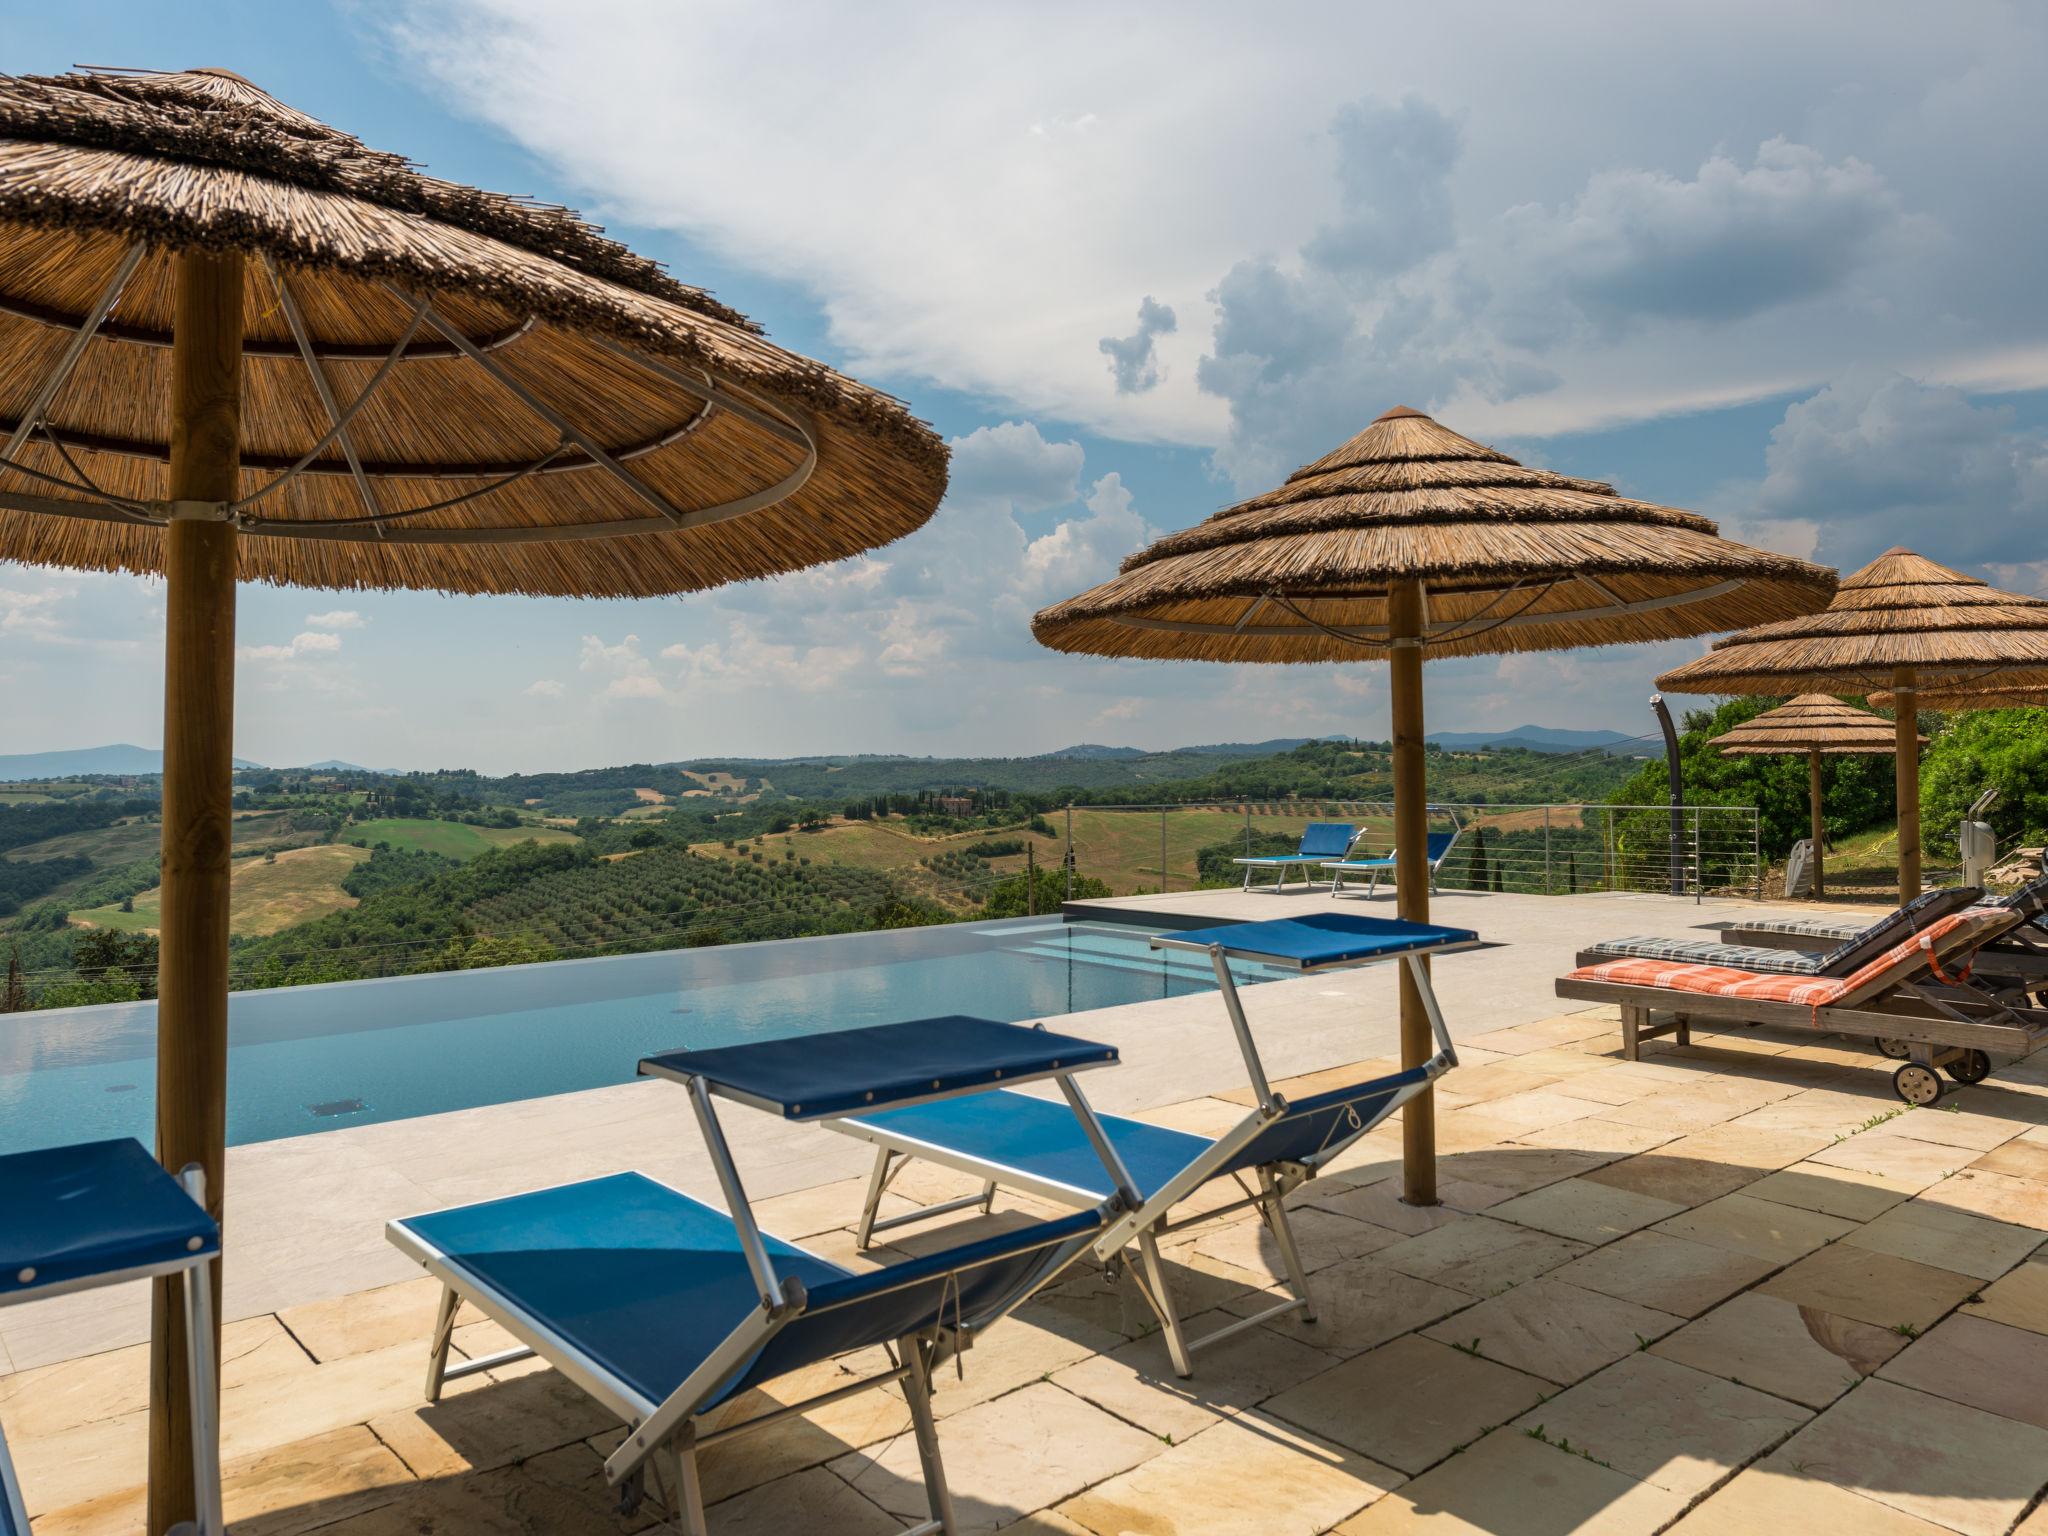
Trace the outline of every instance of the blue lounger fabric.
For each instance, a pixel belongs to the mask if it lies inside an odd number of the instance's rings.
[[[1326,866],[1344,871],[1371,870],[1394,870],[1397,866],[1397,858],[1390,853],[1385,855],[1361,857],[1348,857]],[[1425,861],[1433,867],[1443,859],[1459,835],[1455,832],[1432,832],[1426,836]]]
[[[398,1224],[445,1254],[452,1265],[533,1319],[651,1403],[660,1403],[761,1303],[729,1215],[637,1173],[622,1173],[401,1220]],[[794,1276],[808,1288],[847,1277],[847,1270],[765,1234],[763,1239],[779,1275]]]
[[[220,1228],[135,1139],[121,1138],[0,1156],[0,1300],[76,1280],[180,1264],[219,1252]]]
[[[774,1105],[787,1120],[810,1120],[1046,1076],[1054,1072],[1116,1062],[1116,1048],[1049,1031],[967,1016],[948,1016],[703,1050],[664,1053],[641,1061],[642,1075],[703,1076],[713,1084]]]
[[[1255,1168],[1272,1162],[1307,1162],[1333,1144],[1342,1143],[1358,1129],[1371,1126],[1400,1089],[1429,1081],[1429,1070],[1419,1066],[1362,1084],[1334,1089],[1290,1103],[1285,1114],[1266,1126],[1220,1170],[1219,1174]]]
[[[1080,1122],[1065,1104],[1018,1093],[1004,1092],[942,1101],[855,1117],[861,1122],[1067,1187],[1089,1201],[1103,1201],[1115,1191]],[[1101,1113],[1098,1118],[1128,1169],[1141,1197],[1147,1196],[1212,1145],[1210,1139]]]
[[[1295,853],[1286,855],[1265,855],[1235,858],[1232,862],[1243,865],[1268,866],[1289,865],[1343,856],[1356,836],[1354,825],[1346,823],[1310,823],[1304,831]]]
[[[1155,947],[1205,948],[1219,944],[1227,950],[1305,969],[1363,961],[1477,942],[1476,931],[1392,919],[1374,918],[1342,913],[1323,913],[1304,916],[1163,933],[1153,937]]]
[[[657,1405],[677,1389],[761,1303],[729,1215],[637,1173],[622,1173],[395,1222],[441,1252],[450,1264],[647,1401]],[[933,1323],[973,1322],[1003,1308],[1041,1273],[1077,1250],[1100,1225],[1100,1213],[1089,1211],[877,1271],[856,1274],[765,1233],[763,1239],[779,1278],[797,1278],[808,1292],[808,1308],[698,1406],[702,1410],[753,1384],[859,1347],[903,1337]]]

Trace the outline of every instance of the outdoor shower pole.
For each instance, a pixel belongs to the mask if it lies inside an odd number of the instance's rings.
[[[1901,907],[1919,897],[1921,882],[1920,819],[1918,787],[1917,672],[1913,666],[1895,667],[1892,682],[1892,703],[1895,719],[1895,786],[1899,851],[1898,892]]]
[[[160,962],[157,1045],[157,1157],[173,1174],[195,1162],[203,1171],[205,1204],[216,1221],[223,1215],[237,530],[221,516],[174,516],[165,533],[166,617],[162,800]],[[176,256],[168,490],[172,502],[217,507],[238,495],[244,260],[240,254],[191,251]],[[147,1527],[152,1534],[195,1517],[189,1371],[181,1275],[152,1282]],[[219,1359],[220,1264],[206,1266],[214,1292],[214,1339],[201,1342]]]
[[[1425,924],[1429,919],[1429,870],[1425,854],[1428,818],[1423,706],[1423,586],[1418,580],[1393,582],[1389,594],[1389,630],[1397,906],[1401,919]],[[1433,1091],[1427,1086],[1402,1109],[1404,1160],[1403,1199],[1414,1206],[1437,1205]],[[1424,1066],[1433,1051],[1432,1030],[1419,987],[1409,964],[1399,968],[1401,1062],[1404,1069]],[[1426,970],[1430,962],[1424,957],[1416,962]]]
[[[1669,870],[1669,893],[1674,896],[1684,895],[1683,844],[1683,785],[1680,749],[1677,733],[1668,709],[1660,695],[1653,695],[1650,704],[1660,724],[1666,748],[1670,811],[1668,848]]]

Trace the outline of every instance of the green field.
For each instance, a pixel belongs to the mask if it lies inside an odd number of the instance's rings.
[[[530,841],[543,843],[573,841],[575,834],[548,827],[493,828],[422,818],[387,818],[354,824],[342,836],[372,846],[386,842],[395,849],[429,852],[466,861],[491,850]]]
[[[366,850],[348,845],[323,845],[281,851],[273,863],[259,856],[236,860],[233,866],[230,893],[231,931],[240,936],[263,936],[355,905],[357,900],[342,889],[341,882],[355,865],[370,856]],[[153,889],[136,896],[131,913],[112,906],[72,912],[71,920],[75,925],[112,928],[124,932],[154,931],[160,923],[160,891]]]

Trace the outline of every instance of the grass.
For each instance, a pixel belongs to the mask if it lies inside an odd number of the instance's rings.
[[[352,825],[342,835],[374,846],[386,842],[395,849],[430,852],[465,861],[491,850],[529,841],[554,842],[573,841],[575,834],[548,827],[493,828],[422,818],[384,818]]]
[[[369,857],[367,850],[345,845],[325,845],[279,851],[274,862],[258,856],[235,861],[230,888],[231,931],[240,936],[261,936],[356,905],[356,899],[341,888],[341,882],[355,865]],[[160,891],[154,889],[136,896],[132,913],[112,906],[72,912],[72,923],[132,932],[156,930],[160,922]]]
[[[75,855],[90,858],[96,866],[119,865],[154,856],[160,848],[161,829],[157,821],[134,818],[109,826],[50,838],[12,850],[6,857],[17,859],[36,859]]]

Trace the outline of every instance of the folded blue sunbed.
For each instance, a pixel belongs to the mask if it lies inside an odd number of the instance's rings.
[[[1283,1198],[1457,1063],[1422,957],[1476,945],[1472,931],[1347,914],[1326,914],[1154,935],[1153,946],[1208,953],[1257,1104],[1240,1123],[1213,1139],[1107,1114],[1092,1118],[1109,1139],[1112,1156],[1101,1156],[1088,1125],[1047,1100],[1013,1092],[882,1110],[827,1121],[828,1127],[871,1143],[878,1149],[856,1240],[865,1249],[879,1231],[973,1205],[987,1209],[998,1186],[1086,1210],[1114,1201],[1118,1208],[1092,1243],[1099,1260],[1118,1265],[1127,1245],[1137,1245],[1139,1288],[1160,1319],[1175,1371],[1190,1376],[1194,1351],[1287,1312],[1316,1316]],[[1227,963],[1232,959],[1253,960],[1310,974],[1394,959],[1407,963],[1424,1000],[1439,1049],[1427,1063],[1290,1101],[1270,1088]],[[1193,1341],[1187,1339],[1156,1247],[1159,1236],[1248,1207],[1256,1208],[1272,1232],[1294,1294],[1285,1301]],[[878,1214],[882,1194],[903,1166],[921,1158],[982,1179],[982,1193],[882,1218]],[[1177,1222],[1170,1213],[1213,1179],[1255,1177],[1257,1193]]]
[[[170,1533],[222,1534],[215,1374],[212,1267],[220,1252],[220,1229],[204,1208],[204,1175],[195,1163],[174,1179],[135,1139],[125,1138],[0,1155],[0,1306],[141,1279],[182,1274],[191,1402],[196,1522],[182,1522]],[[29,1536],[26,1501],[0,1435],[0,1534]]]
[[[1333,895],[1341,893],[1345,875],[1369,875],[1368,898],[1375,894],[1380,874],[1396,872],[1398,865],[1396,855],[1364,856],[1346,854],[1343,858],[1322,863],[1321,868],[1331,873],[1330,891]],[[1454,828],[1447,832],[1429,832],[1426,839],[1425,859],[1431,890],[1435,890],[1437,872],[1459,838],[1462,828]]]
[[[1353,824],[1316,822],[1307,824],[1294,854],[1236,857],[1232,863],[1245,868],[1243,889],[1251,890],[1253,870],[1270,868],[1278,873],[1273,889],[1277,890],[1284,886],[1289,871],[1301,870],[1306,884],[1309,869],[1325,860],[1343,856],[1358,836]]]
[[[638,1173],[622,1173],[390,1223],[388,1236],[445,1284],[430,1348],[427,1399],[436,1400],[444,1381],[538,1354],[620,1417],[630,1432],[605,1467],[628,1512],[640,1502],[648,1463],[688,1536],[706,1536],[697,1450],[859,1391],[898,1382],[910,1407],[932,1516],[908,1535],[955,1530],[929,1398],[932,1370],[1088,1250],[1110,1215],[1106,1204],[877,1270],[854,1272],[758,1229],[712,1102],[720,1096],[793,1120],[814,1120],[859,1106],[952,1105],[1001,1083],[1054,1079],[1082,1121],[1094,1118],[1071,1075],[1115,1061],[1114,1049],[1060,1034],[972,1018],[952,1017],[647,1058],[639,1070],[685,1084],[728,1206],[725,1211]],[[711,1429],[701,1419],[742,1392],[808,1365],[878,1345],[890,1352],[889,1368],[805,1401]],[[520,1339],[518,1348],[451,1365],[448,1358],[455,1316],[467,1301]]]

